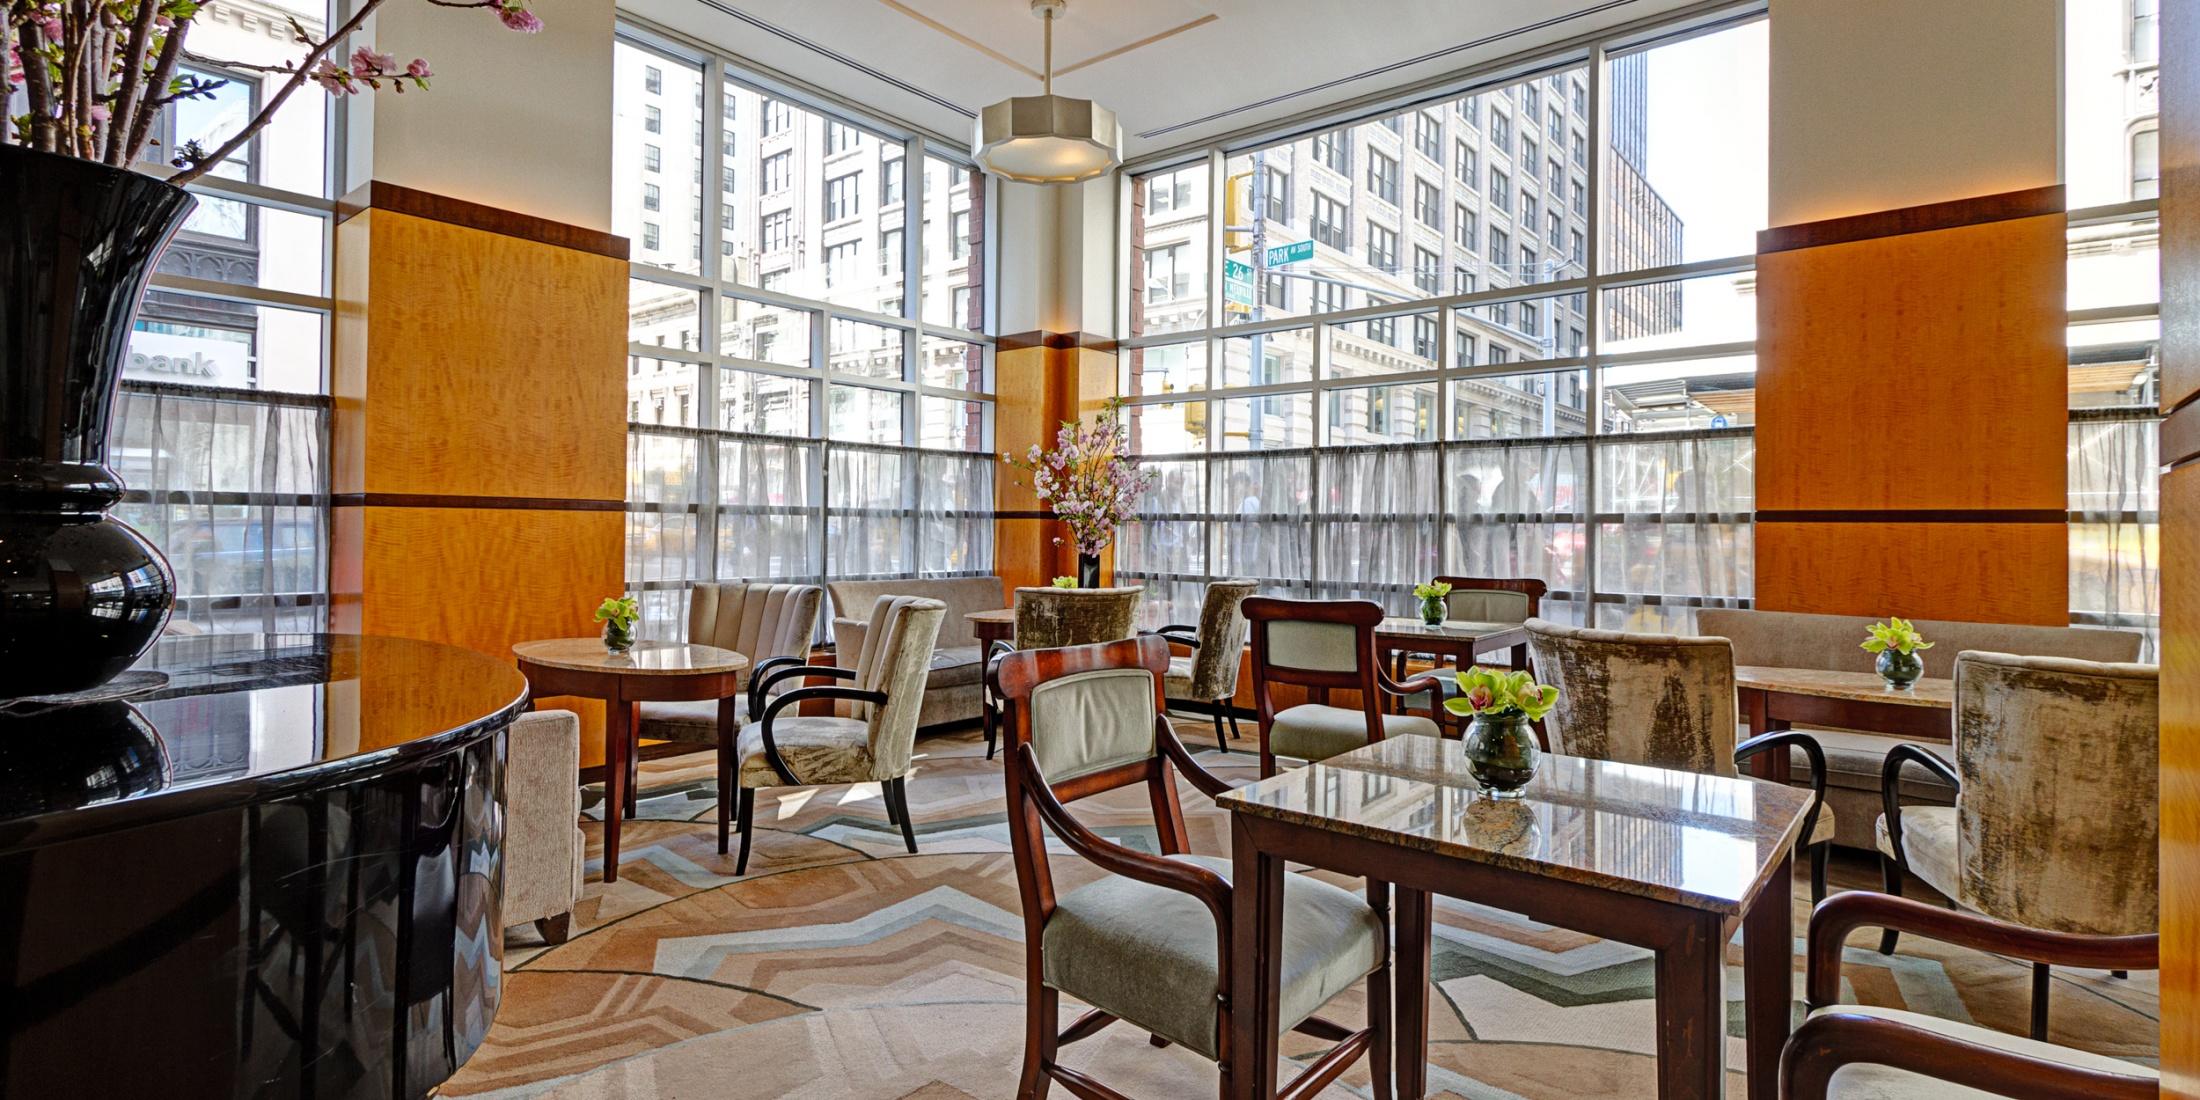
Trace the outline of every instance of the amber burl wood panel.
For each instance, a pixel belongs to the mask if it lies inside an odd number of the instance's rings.
[[[1756,495],[1759,510],[1930,509],[2066,509],[2067,390],[2065,337],[2065,217],[2052,214],[1764,254],[1758,264]]]
[[[339,445],[335,491],[622,500],[625,492],[625,335],[626,263],[607,256],[387,210],[365,210],[344,223],[339,235],[339,353],[334,371]],[[363,324],[364,337],[345,329]]]
[[[2068,532],[2061,524],[1797,523],[1758,522],[1755,526],[1755,606],[1768,610],[2045,625],[2068,625]]]
[[[997,452],[1024,458],[1032,446],[1050,448],[1062,421],[1096,413],[1116,391],[1115,354],[1094,348],[1049,346],[1049,340],[1036,340],[1023,347],[996,350],[995,366]],[[1055,577],[1075,574],[1077,557],[1073,545],[1055,545],[1054,538],[1067,536],[1061,525],[1046,516],[1046,505],[1032,494],[1028,474],[1003,462],[996,471],[995,510],[1006,514],[996,520],[995,544],[996,570],[1008,587],[1046,585]],[[1103,581],[1113,576],[1113,548],[1102,554]]]
[[[335,562],[332,569],[347,585],[355,577],[356,630],[425,639],[463,646],[509,661],[513,643],[540,638],[588,636],[598,631],[591,612],[604,597],[623,592],[624,515],[610,512],[485,509],[362,507],[334,509],[335,545],[356,548],[356,562]],[[557,699],[543,702],[584,715],[584,757],[600,753],[601,705],[591,700]]]

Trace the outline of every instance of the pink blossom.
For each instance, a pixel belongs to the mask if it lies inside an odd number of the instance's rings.
[[[407,67],[406,74],[417,79],[424,79],[433,75],[429,62],[423,58],[414,58]]]
[[[510,2],[496,8],[499,20],[509,29],[523,33],[537,33],[543,29],[543,23],[536,15],[516,2]]]
[[[354,50],[350,59],[350,67],[356,75],[363,78],[394,73],[396,69],[396,63],[393,55],[386,53],[377,53],[369,46],[361,46]]]
[[[338,96],[348,95],[357,90],[352,74],[347,70],[338,66],[327,58],[323,58],[308,73],[309,78],[331,95]]]
[[[1474,689],[1467,697],[1469,704],[1478,711],[1488,708],[1494,703],[1494,695],[1488,687],[1482,686]]]

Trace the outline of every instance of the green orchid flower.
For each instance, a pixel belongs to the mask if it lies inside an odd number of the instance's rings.
[[[1452,585],[1446,582],[1431,582],[1418,585],[1412,590],[1415,598],[1423,600],[1434,598],[1442,598],[1448,596],[1452,590]]]
[[[1457,673],[1460,694],[1444,703],[1448,711],[1461,717],[1483,715],[1502,717],[1522,715],[1531,720],[1540,720],[1554,708],[1560,697],[1559,689],[1552,685],[1537,684],[1529,672],[1518,670],[1498,670],[1475,666]]]
[[[1867,628],[1869,636],[1859,647],[1876,655],[1891,649],[1904,655],[1910,655],[1916,651],[1932,648],[1934,643],[1926,641],[1911,623],[1898,617],[1890,616],[1887,621],[1876,623]]]

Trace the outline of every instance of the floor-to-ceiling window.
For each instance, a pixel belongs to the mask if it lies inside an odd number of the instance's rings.
[[[108,460],[129,488],[116,514],[149,536],[175,568],[178,617],[210,630],[316,630],[326,622],[328,502],[325,456],[329,416],[325,382],[330,313],[329,281],[335,117],[327,97],[313,93],[288,99],[270,126],[193,186],[199,204],[158,266],[131,338]],[[317,35],[327,22],[324,5],[294,0],[211,0],[192,26],[192,52],[254,67],[294,61],[300,50],[288,27]],[[251,117],[287,77],[255,68],[225,69],[186,60],[182,68],[214,85],[208,95],[178,99],[164,114],[145,156],[154,174],[184,141],[215,149]]]
[[[2157,199],[2158,53],[2154,3],[2107,1],[2066,5],[2064,163],[2070,220],[2068,265],[2070,398],[2069,478],[2072,618],[2077,623],[2157,631],[2159,610],[2158,447],[2160,258]]]
[[[628,589],[643,600],[645,629],[674,638],[684,629],[687,590],[700,581],[983,574],[992,570],[991,348],[987,330],[987,182],[962,153],[907,129],[781,88],[768,74],[638,26],[623,26],[615,54],[614,230],[633,241],[628,372],[629,470]]]
[[[1275,592],[1372,598],[1403,613],[1413,584],[1440,573],[1546,579],[1545,616],[1615,628],[1687,629],[1696,607],[1742,605],[1751,596],[1755,313],[1752,254],[1766,215],[1766,37],[1761,11],[1746,9],[1502,64],[1422,102],[1280,139],[1254,140],[1172,157],[1130,178],[1129,338],[1120,359],[1135,447],[1160,476],[1117,556],[1119,573],[1149,585],[1148,616],[1190,622],[1206,580],[1248,575]]]

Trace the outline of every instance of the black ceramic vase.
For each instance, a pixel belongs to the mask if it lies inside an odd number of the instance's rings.
[[[185,191],[142,174],[10,145],[0,147],[0,697],[66,693],[98,687],[125,669],[160,635],[173,604],[174,577],[164,558],[141,534],[106,514],[125,489],[107,463],[108,435],[122,363],[145,285],[160,254],[196,202]]]
[[[1077,575],[1078,587],[1090,589],[1100,587],[1101,561],[1099,554],[1079,553],[1077,557]]]

